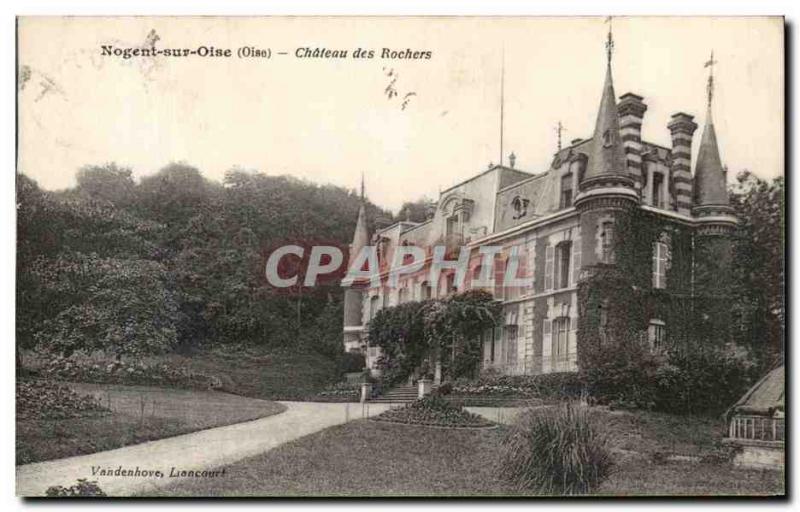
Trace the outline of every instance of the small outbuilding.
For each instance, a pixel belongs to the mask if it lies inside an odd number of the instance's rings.
[[[772,370],[761,379],[734,405],[725,413],[728,424],[728,433],[727,442],[741,448],[734,458],[734,464],[752,467],[783,469],[785,456],[785,370],[783,364]]]

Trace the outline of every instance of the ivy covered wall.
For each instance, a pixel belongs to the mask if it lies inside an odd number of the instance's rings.
[[[675,346],[688,343],[721,343],[728,340],[730,290],[729,285],[730,239],[722,236],[699,237],[694,228],[671,218],[634,208],[610,210],[601,209],[584,212],[581,217],[583,244],[584,277],[578,287],[579,324],[578,329],[578,361],[581,366],[589,365],[596,351],[613,346],[625,349],[626,344],[640,344],[646,340],[648,325],[651,319],[662,320],[666,327],[667,342]],[[598,229],[601,223],[610,219],[614,222],[613,257],[604,262],[600,258]],[[663,260],[665,288],[654,288],[654,245],[658,241],[667,249]]]

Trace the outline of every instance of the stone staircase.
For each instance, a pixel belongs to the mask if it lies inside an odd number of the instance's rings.
[[[418,387],[414,385],[404,385],[395,387],[376,397],[370,400],[371,403],[407,403],[416,400],[418,396]]]

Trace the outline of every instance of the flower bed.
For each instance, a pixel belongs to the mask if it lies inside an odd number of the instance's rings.
[[[582,387],[576,373],[554,373],[550,374],[511,376],[485,376],[473,381],[458,381],[453,384],[451,394],[453,398],[481,397],[486,398],[525,399],[554,399],[575,398],[580,396]]]
[[[356,402],[360,401],[361,391],[361,383],[340,382],[323,390],[310,399],[313,401],[326,402]]]
[[[41,380],[18,382],[16,388],[16,413],[18,419],[62,419],[105,414],[109,412],[96,398],[90,395],[80,395],[63,385]]]
[[[106,384],[165,386],[192,389],[219,389],[222,385],[220,378],[196,373],[164,363],[154,364],[147,364],[140,362],[129,362],[119,361],[103,364],[58,357],[48,362],[42,369],[41,376],[56,380]]]
[[[455,428],[465,428],[488,427],[493,426],[494,423],[478,415],[469,412],[448,402],[444,398],[433,395],[413,402],[401,408],[388,410],[381,414],[372,418],[370,420],[396,423]]]

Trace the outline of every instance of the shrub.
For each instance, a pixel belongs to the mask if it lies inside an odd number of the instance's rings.
[[[360,353],[347,352],[341,355],[339,361],[339,373],[354,373],[363,371],[366,366],[365,356]]]
[[[96,481],[88,481],[85,479],[78,479],[76,484],[66,488],[62,486],[51,486],[46,491],[46,497],[103,497],[107,496],[104,491],[100,488]]]
[[[95,397],[88,395],[80,395],[71,390],[67,386],[40,380],[35,381],[21,381],[16,384],[16,413],[18,419],[65,419],[106,413],[108,412]]]
[[[521,489],[530,490],[545,494],[581,494],[595,489],[610,473],[612,462],[605,437],[591,421],[586,408],[567,403],[564,407],[545,411],[528,409],[519,416],[502,446],[501,473],[505,478]]]
[[[413,402],[401,408],[391,409],[370,419],[377,421],[384,421],[398,423],[458,428],[471,427],[491,427],[493,423],[478,415],[469,412],[458,406],[452,404],[442,397],[437,395],[430,395]]]
[[[658,368],[655,379],[656,393],[656,408],[665,412],[686,414],[709,413],[719,413],[732,404],[749,388],[753,381],[755,366],[745,358],[737,355],[734,351],[713,347],[697,346],[670,352],[667,363]]]
[[[200,374],[165,363],[155,364],[148,364],[137,362],[116,361],[104,364],[71,358],[57,357],[48,362],[41,371],[42,376],[58,380],[105,384],[138,385],[148,385],[165,386],[192,389],[216,389],[222,386],[221,380],[217,377]]]

